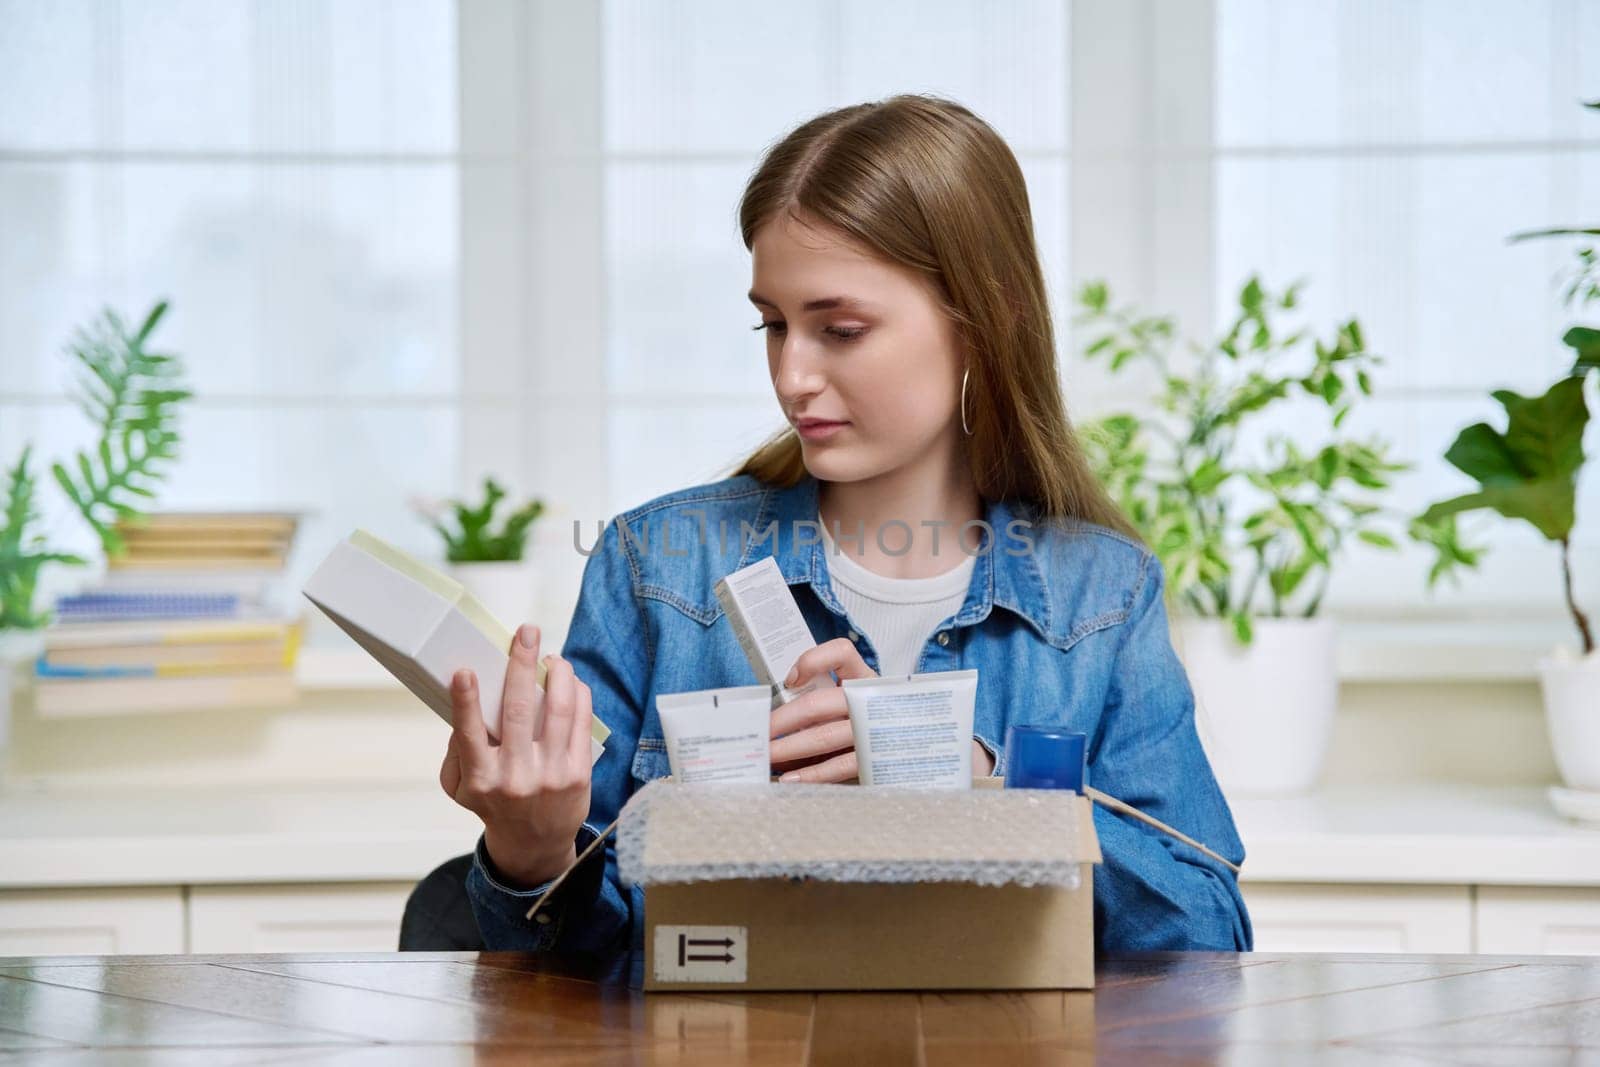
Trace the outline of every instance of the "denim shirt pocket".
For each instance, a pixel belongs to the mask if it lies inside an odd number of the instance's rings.
[[[664,738],[646,736],[639,738],[633,760],[631,772],[637,784],[642,785],[652,780],[669,776],[670,766]]]

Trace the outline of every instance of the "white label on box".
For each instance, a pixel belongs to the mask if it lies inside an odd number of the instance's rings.
[[[743,983],[747,981],[748,928],[742,926],[660,925],[654,930],[654,978],[661,982],[694,982]]]

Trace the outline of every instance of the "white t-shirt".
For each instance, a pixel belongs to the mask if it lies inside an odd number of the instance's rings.
[[[952,549],[959,561],[951,570],[926,578],[892,578],[870,571],[859,562],[857,544],[847,538],[843,547],[835,546],[830,529],[823,523],[823,547],[835,595],[859,633],[864,634],[877,654],[880,676],[914,674],[922,648],[938,624],[956,614],[966,598],[976,558],[956,548]]]

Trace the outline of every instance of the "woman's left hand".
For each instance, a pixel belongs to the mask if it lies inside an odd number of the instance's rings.
[[[771,714],[771,762],[780,773],[782,782],[845,782],[856,778],[859,772],[844,689],[828,675],[831,670],[840,679],[877,677],[865,663],[855,645],[845,638],[836,638],[806,651],[797,660],[784,686],[793,689],[815,678],[821,679],[817,688],[780,707]]]
[[[844,690],[829,677],[830,670],[840,679],[876,677],[851,641],[839,637],[805,652],[796,662],[785,685],[790,688],[802,685],[809,679],[820,677],[823,684],[771,713],[771,762],[784,782],[845,782],[857,779],[859,770]],[[994,764],[985,747],[973,740],[973,772],[976,777],[991,775]]]

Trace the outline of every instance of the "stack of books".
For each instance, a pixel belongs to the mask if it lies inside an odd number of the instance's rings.
[[[105,579],[96,587],[57,600],[44,651],[36,664],[36,711],[42,717],[268,706],[293,703],[298,695],[293,672],[302,626],[283,606],[286,567],[298,523],[297,515],[284,513],[162,513],[118,525],[127,552],[109,561]]]

